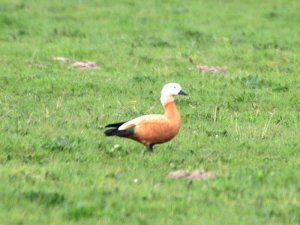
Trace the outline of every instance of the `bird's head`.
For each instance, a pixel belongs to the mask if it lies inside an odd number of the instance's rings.
[[[172,101],[174,101],[174,96],[179,95],[183,95],[187,96],[189,94],[187,94],[182,90],[181,86],[177,83],[169,83],[165,85],[164,86],[161,92],[161,101],[162,105],[164,105],[169,102]]]

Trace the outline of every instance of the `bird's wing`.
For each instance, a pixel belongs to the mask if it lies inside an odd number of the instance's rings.
[[[136,118],[125,123],[118,128],[120,130],[125,130],[130,128],[135,127],[144,123],[160,123],[160,122],[164,123],[166,121],[166,117],[163,115],[153,114],[149,114],[151,115],[146,115]]]

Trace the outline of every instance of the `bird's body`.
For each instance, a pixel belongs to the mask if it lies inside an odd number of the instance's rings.
[[[181,89],[180,85],[174,83],[170,83],[165,85],[162,91],[161,98],[161,102],[164,108],[165,113],[162,115],[157,114],[145,115],[126,122],[110,124],[105,127],[110,129],[105,130],[105,136],[116,136],[129,138],[139,142],[146,146],[149,151],[153,151],[153,145],[163,143],[168,141],[175,137],[179,131],[181,122],[180,115],[176,107],[174,100],[174,96],[178,94],[186,95]]]

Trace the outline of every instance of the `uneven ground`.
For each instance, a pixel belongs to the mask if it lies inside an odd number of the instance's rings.
[[[300,38],[300,1],[277,0],[271,1],[182,1],[178,0],[158,1],[109,0],[95,1],[64,0],[42,1],[1,0],[0,6],[0,224],[6,224],[223,224],[300,224]],[[122,121],[147,113],[162,113],[162,108],[159,101],[161,86],[170,81],[178,82],[190,94],[188,98],[177,97],[177,104],[182,116],[182,127],[179,135],[169,143],[155,147],[155,154],[143,154],[143,146],[131,141],[103,137],[103,128],[107,123]],[[202,181],[171,180],[166,178],[169,173],[181,169],[189,170],[200,169],[216,172],[219,178]],[[75,60],[96,61],[100,69],[85,71],[75,69],[70,66]],[[224,67],[229,71],[225,74],[202,74],[195,67],[199,64]],[[64,56],[72,60],[68,63],[57,62],[52,59],[56,56]]]

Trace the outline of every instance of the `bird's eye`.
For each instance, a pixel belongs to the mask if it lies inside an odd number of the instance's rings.
[[[175,89],[176,89],[175,85],[174,88]]]

